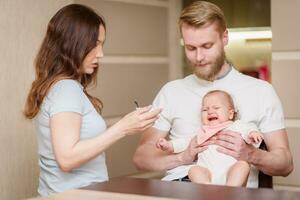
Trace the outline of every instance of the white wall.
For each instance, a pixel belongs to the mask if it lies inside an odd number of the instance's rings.
[[[273,37],[272,50],[272,82],[282,102],[284,108],[287,130],[294,161],[294,170],[287,178],[277,177],[275,179],[275,184],[295,186],[300,187],[300,157],[298,157],[300,136],[300,109],[299,105],[300,99],[300,81],[299,77],[300,71],[300,44],[299,40],[300,30],[297,20],[300,16],[299,10],[300,6],[300,1],[296,0],[287,0],[283,1],[279,0],[272,0],[271,7],[271,17]]]
[[[36,144],[36,136],[32,124],[22,116],[22,111],[27,93],[34,76],[33,61],[37,50],[45,33],[47,23],[52,15],[61,7],[69,2],[68,0],[59,1],[19,0],[1,0],[0,3],[0,67],[1,70],[0,79],[0,161],[1,165],[0,170],[0,199],[19,199],[36,195],[36,191],[38,179],[38,172]]]

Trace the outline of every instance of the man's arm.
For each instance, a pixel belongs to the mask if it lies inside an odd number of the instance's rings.
[[[199,146],[196,142],[196,137],[192,139],[190,144],[188,148],[184,151],[180,153],[176,154],[165,152],[157,148],[155,144],[159,138],[168,136],[168,132],[159,130],[154,128],[150,128],[143,133],[140,143],[133,157],[133,161],[136,167],[141,170],[160,171],[166,170],[174,168],[178,166],[192,163],[195,159],[197,154],[204,150],[208,148],[203,145]]]
[[[234,157],[238,160],[244,160],[254,165],[261,171],[271,176],[287,176],[292,172],[293,168],[293,164],[292,157],[289,146],[288,141],[287,133],[285,129],[278,130],[264,134],[264,138],[268,151],[257,149],[251,145],[245,143],[241,137],[239,133],[228,131],[218,134],[212,142],[220,146],[217,150],[221,152],[229,155]]]
[[[293,170],[293,162],[292,157],[289,146],[287,133],[285,129],[280,130],[264,134],[264,139],[269,152],[255,149],[251,155],[250,153],[249,161],[253,164],[258,167],[258,169],[266,174],[273,176],[286,176],[290,174]]]

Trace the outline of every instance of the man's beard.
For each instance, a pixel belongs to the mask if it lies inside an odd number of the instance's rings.
[[[225,58],[225,53],[223,49],[222,51],[221,49],[220,54],[213,63],[207,64],[210,66],[205,66],[205,68],[210,68],[206,71],[205,69],[198,68],[195,66],[193,66],[193,72],[198,78],[203,79],[209,81],[213,81],[222,68],[223,64],[224,66]]]

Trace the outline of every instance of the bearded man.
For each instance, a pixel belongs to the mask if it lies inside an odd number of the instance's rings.
[[[252,166],[248,180],[247,187],[258,187],[258,170],[272,176],[286,176],[294,169],[286,131],[284,124],[284,118],[281,103],[271,84],[242,74],[226,61],[224,49],[228,42],[228,33],[224,16],[222,10],[214,4],[204,1],[196,1],[183,10],[179,19],[179,25],[184,44],[185,54],[193,69],[193,74],[182,79],[169,82],[160,90],[153,103],[153,107],[158,107],[164,109],[153,127],[144,132],[139,145],[135,153],[133,160],[138,169],[154,171],[168,170],[164,180],[173,180],[185,178],[187,174],[187,165],[191,165],[197,158],[197,154],[207,149],[207,145],[214,144],[218,145],[217,151],[231,156],[238,160],[244,160]],[[258,149],[251,145],[245,143],[240,134],[232,131],[222,132],[204,144],[198,145],[195,136],[202,125],[200,117],[202,97],[210,90],[224,90],[231,95],[238,110],[240,119],[245,122],[255,123],[263,134],[268,151]],[[191,142],[185,151],[175,154],[163,151],[154,145],[161,137],[170,139],[191,138]]]

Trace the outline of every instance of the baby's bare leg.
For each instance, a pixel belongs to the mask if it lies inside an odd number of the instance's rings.
[[[247,162],[243,161],[237,161],[229,170],[227,174],[227,178],[226,185],[231,186],[246,186],[246,185],[250,171],[250,166]]]
[[[191,181],[195,183],[200,183],[209,184],[211,181],[211,175],[210,171],[206,168],[199,166],[194,166],[192,167],[191,167],[188,173],[188,176]]]

